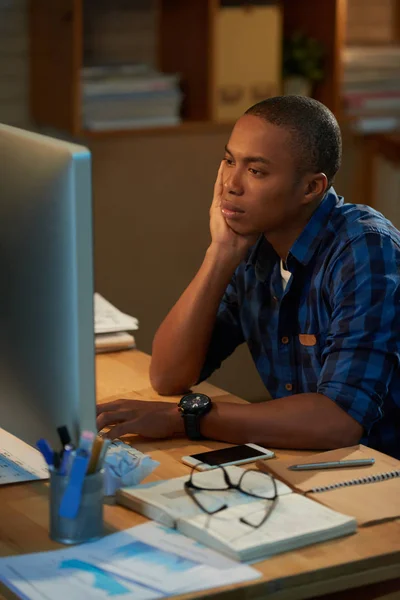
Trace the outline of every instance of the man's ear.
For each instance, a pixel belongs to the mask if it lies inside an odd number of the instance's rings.
[[[327,177],[324,173],[319,173],[315,174],[311,174],[307,177],[303,201],[302,203],[306,205],[315,202],[313,201],[321,200],[327,190],[328,186],[328,182]]]

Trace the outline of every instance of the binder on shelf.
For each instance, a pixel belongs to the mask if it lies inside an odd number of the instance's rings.
[[[212,119],[216,122],[231,122],[237,119],[253,104],[268,97],[277,95],[281,92],[282,64],[281,50],[282,44],[282,8],[277,2],[265,1],[253,6],[238,6],[237,2],[224,2],[216,13],[213,24],[214,72],[212,88]]]

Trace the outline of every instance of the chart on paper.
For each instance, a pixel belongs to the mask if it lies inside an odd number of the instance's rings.
[[[0,427],[0,485],[15,483],[34,480],[45,479],[49,477],[47,466],[40,452],[4,430]]]
[[[26,564],[16,565],[11,569],[6,565],[0,567],[0,580],[7,580],[8,585],[15,591],[30,600],[51,600],[62,597],[63,592],[71,600],[105,600],[111,597],[115,600],[133,599],[138,600],[154,600],[161,597],[160,593],[142,586],[136,583],[109,573],[79,558],[68,558],[68,554],[60,560],[49,560],[47,564],[35,564],[31,568]]]
[[[181,593],[186,593],[258,578],[261,574],[251,567],[234,562],[205,547],[175,531],[154,523],[146,523],[130,529],[111,534],[97,541],[65,549],[18,556],[7,556],[0,559],[0,580],[25,600],[48,600],[68,598],[68,600],[98,600],[110,598],[114,600],[154,600]]]

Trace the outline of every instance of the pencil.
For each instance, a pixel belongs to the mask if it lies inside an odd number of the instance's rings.
[[[87,470],[87,474],[92,474],[96,471],[99,459],[100,454],[104,443],[104,439],[97,435],[93,443],[90,459]]]

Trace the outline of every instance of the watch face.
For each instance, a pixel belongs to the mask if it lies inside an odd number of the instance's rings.
[[[187,414],[189,413],[194,414],[201,414],[210,407],[211,401],[209,397],[203,394],[191,393],[193,394],[188,394],[182,398],[179,404],[181,411]]]

